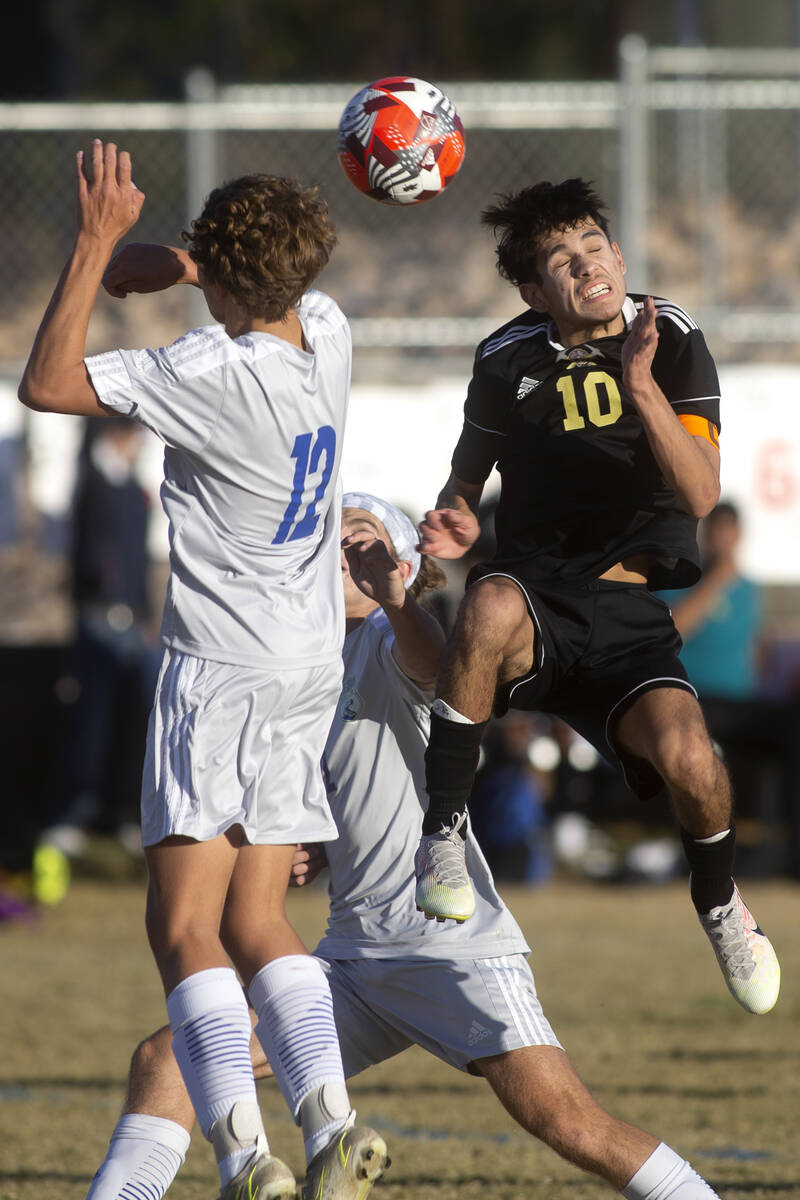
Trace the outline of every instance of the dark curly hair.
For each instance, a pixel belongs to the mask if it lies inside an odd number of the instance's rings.
[[[226,288],[248,315],[271,321],[281,320],[297,302],[326,265],[337,239],[325,203],[315,187],[306,187],[293,179],[255,173],[227,182],[210,193],[199,217],[192,221],[191,232],[182,232],[191,259],[202,269],[205,278]]]
[[[498,240],[496,251],[498,269],[501,276],[516,286],[524,283],[541,282],[536,263],[536,256],[542,240],[554,231],[569,229],[586,219],[594,220],[608,238],[609,226],[604,214],[606,206],[593,188],[592,183],[573,177],[558,184],[544,181],[515,193],[500,195],[498,204],[487,208],[481,215],[482,223],[491,226]]]

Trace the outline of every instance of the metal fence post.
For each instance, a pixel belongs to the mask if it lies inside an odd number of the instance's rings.
[[[648,185],[647,144],[648,102],[646,87],[648,70],[646,42],[640,35],[628,34],[619,43],[620,98],[619,125],[620,147],[619,201],[620,245],[628,268],[627,279],[629,290],[645,291],[647,278],[646,233]]]
[[[202,120],[194,121],[191,106],[212,105],[216,97],[216,83],[211,71],[203,67],[195,67],[185,75],[184,88],[190,118],[187,131],[186,179],[187,229],[192,219],[197,216],[207,195],[219,181],[217,177],[217,130],[203,125]],[[210,317],[202,294],[196,288],[188,288],[188,303],[189,322],[192,327],[209,323]]]

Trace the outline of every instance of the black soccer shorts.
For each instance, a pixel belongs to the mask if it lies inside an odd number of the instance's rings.
[[[500,717],[510,708],[546,712],[558,716],[595,747],[604,758],[621,768],[626,784],[642,799],[650,799],[664,788],[663,779],[650,763],[615,744],[614,731],[621,716],[644,692],[658,688],[678,688],[697,695],[678,656],[682,644],[668,606],[644,585],[604,580],[566,584],[525,580],[524,567],[498,570],[490,563],[476,565],[467,578],[467,588],[492,575],[510,579],[520,588],[536,630],[532,671],[498,688],[493,712]]]

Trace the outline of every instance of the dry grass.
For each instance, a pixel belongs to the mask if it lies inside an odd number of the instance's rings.
[[[533,963],[544,1008],[584,1079],[607,1109],[655,1132],[683,1153],[728,1200],[800,1196],[800,1052],[796,1033],[800,1023],[800,887],[792,883],[749,883],[744,893],[779,950],[784,972],[784,991],[775,1012],[761,1019],[748,1016],[729,998],[690,908],[684,884],[628,890],[560,881],[537,891],[509,890],[507,896],[534,948]],[[163,1020],[163,1003],[143,933],[143,894],[141,884],[75,883],[65,902],[31,927],[1,927],[3,965],[0,1007],[0,1199],[8,1200],[83,1200],[119,1110],[130,1052],[137,1040]],[[374,1194],[384,1200],[475,1200],[489,1196],[504,1200],[580,1200],[612,1194],[525,1135],[500,1108],[484,1084],[414,1050],[355,1079],[350,1090],[361,1114],[385,1132],[395,1163]],[[170,1194],[177,1200],[215,1197],[216,1176],[209,1149],[196,1137],[186,1165]],[[262,1103],[273,1146],[300,1173],[302,1149],[274,1084],[262,1088]],[[292,895],[296,925],[312,945],[326,910],[323,888]]]

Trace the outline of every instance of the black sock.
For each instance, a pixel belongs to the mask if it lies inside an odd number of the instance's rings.
[[[735,827],[733,823],[724,837],[713,843],[701,843],[681,827],[681,835],[691,874],[691,898],[698,912],[706,913],[715,907],[728,905],[733,893],[733,881],[732,876],[735,852]]]
[[[488,721],[471,724],[456,722],[432,712],[430,741],[425,753],[426,785],[429,797],[429,806],[424,818],[422,832],[426,835],[438,832],[441,828],[452,824],[454,815],[465,811],[479,761],[480,745]],[[466,836],[462,825],[461,836]]]

